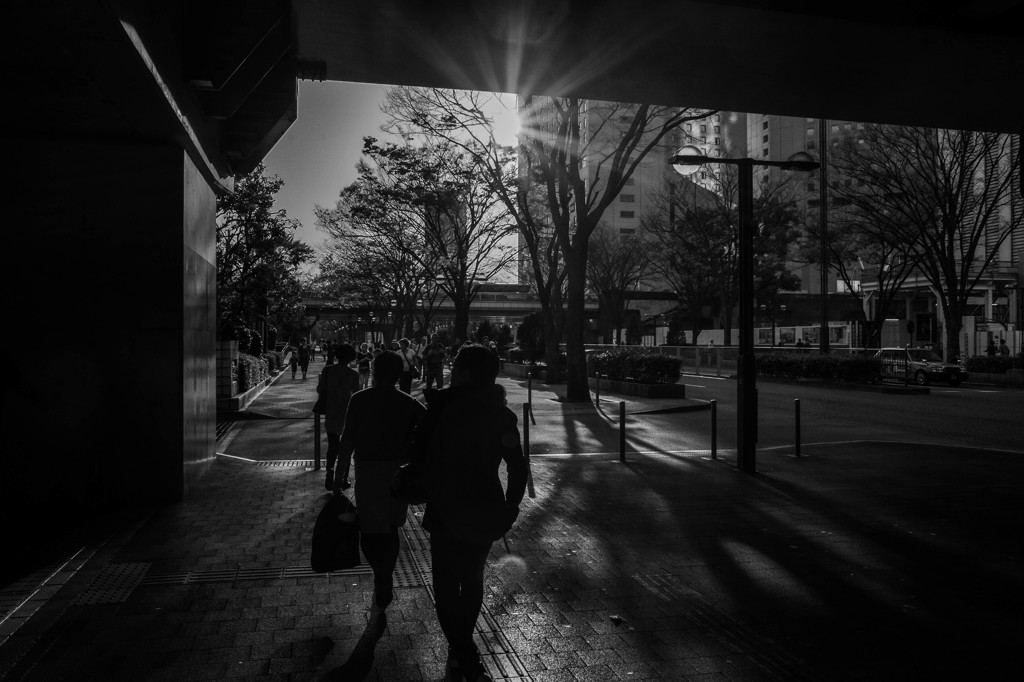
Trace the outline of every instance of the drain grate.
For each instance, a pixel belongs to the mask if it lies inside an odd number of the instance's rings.
[[[140,562],[116,563],[107,565],[100,574],[93,581],[88,588],[77,597],[75,603],[81,605],[115,604],[125,602],[143,578],[150,567],[150,563]]]
[[[314,464],[312,460],[265,460],[263,461],[256,462],[256,466],[261,467],[279,468],[284,467],[310,467]]]
[[[215,440],[219,442],[235,423],[235,420],[217,420],[215,432]]]

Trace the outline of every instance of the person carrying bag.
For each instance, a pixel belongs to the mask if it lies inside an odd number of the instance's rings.
[[[373,360],[373,387],[355,393],[351,399],[340,444],[338,467],[347,470],[349,458],[355,456],[355,494],[359,504],[358,522],[361,548],[374,573],[374,595],[371,612],[380,615],[393,599],[393,575],[399,552],[399,527],[406,523],[407,505],[393,498],[390,493],[391,484],[398,467],[408,461],[408,444],[425,409],[416,399],[394,388],[402,369],[402,361],[397,353],[388,351]]]

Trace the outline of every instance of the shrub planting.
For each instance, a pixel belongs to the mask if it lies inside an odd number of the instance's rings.
[[[238,377],[239,391],[244,392],[249,390],[269,378],[269,368],[266,360],[243,353],[239,353],[238,358]]]
[[[985,356],[967,357],[966,364],[966,368],[968,372],[981,373],[1004,374],[1011,369],[1024,369],[1024,358],[1020,357]]]
[[[589,372],[592,377],[598,373],[612,380],[627,381],[648,384],[676,384],[681,376],[681,360],[675,357],[642,350],[630,349],[628,350],[614,350],[592,353],[589,357]]]
[[[799,378],[810,378],[828,381],[839,381],[865,383],[877,380],[880,374],[880,361],[876,358],[859,355],[824,355],[806,352],[783,352],[762,353],[755,356],[756,371],[759,375],[794,379]]]

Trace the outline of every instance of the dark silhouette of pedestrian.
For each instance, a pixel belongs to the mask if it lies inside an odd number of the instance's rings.
[[[373,356],[367,343],[363,342],[360,346],[356,357],[357,367],[360,383],[360,389],[368,388],[370,384],[370,367]]]
[[[350,401],[340,445],[338,467],[347,469],[349,459],[354,453],[355,467],[355,495],[358,502],[358,518],[361,548],[374,573],[374,597],[372,605],[373,615],[379,615],[393,601],[393,575],[399,551],[399,528],[406,521],[407,505],[396,500],[390,494],[391,484],[400,465],[406,463],[414,429],[425,412],[424,405],[394,387],[402,370],[402,359],[394,352],[382,352],[373,362],[374,387],[354,394]],[[335,490],[339,487],[340,479],[335,480]]]
[[[430,390],[433,383],[435,388],[444,389],[444,367],[447,357],[446,348],[438,341],[438,335],[435,333],[430,336],[430,343],[424,347],[422,356],[424,369],[424,379],[425,385],[424,390]]]
[[[488,680],[472,633],[482,605],[484,565],[492,544],[513,526],[525,489],[527,472],[515,413],[506,406],[504,388],[496,384],[499,360],[489,349],[476,345],[463,345],[452,363],[451,388],[436,392],[417,431],[413,451],[414,464],[422,470],[428,498],[423,523],[431,538],[432,571],[437,617],[449,645],[446,671],[457,679]],[[498,470],[503,461],[507,469],[507,489],[503,489]]]
[[[415,351],[410,348],[410,341],[406,338],[401,338],[398,343],[399,347],[397,352],[401,358],[403,366],[399,380],[399,389],[407,393],[411,393],[412,387],[412,382],[415,376],[419,371],[419,359]]]
[[[332,354],[332,359],[319,375],[317,390],[323,409],[324,423],[328,441],[325,488],[332,491],[335,487],[335,466],[340,449],[340,440],[345,427],[346,415],[351,397],[359,388],[359,374],[347,365],[355,359],[355,350],[350,344],[341,344]],[[349,486],[349,460],[345,460],[342,467],[338,472],[338,487],[346,490]],[[339,364],[332,364],[335,358]]]
[[[298,347],[293,344],[288,344],[290,345],[286,348],[286,352],[290,351],[289,364],[293,380],[295,380],[299,365],[298,354]]]
[[[1005,358],[1009,358],[1011,354],[1010,350],[1006,342],[1005,337],[1000,341],[999,352],[1000,356]]]
[[[299,345],[298,352],[298,365],[302,372],[302,378],[306,379],[311,356],[311,349],[305,340],[301,340]]]

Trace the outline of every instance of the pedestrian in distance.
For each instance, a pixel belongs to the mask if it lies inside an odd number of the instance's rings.
[[[298,352],[298,365],[302,372],[302,378],[306,379],[311,356],[311,349],[305,340],[301,340],[299,345]]]
[[[493,542],[504,536],[514,525],[525,490],[527,470],[515,413],[506,406],[504,387],[497,385],[498,359],[490,350],[478,345],[463,345],[452,362],[451,387],[437,392],[416,432],[412,456],[414,464],[422,473],[428,499],[422,525],[430,534],[433,582],[438,620],[449,646],[446,670],[450,680],[489,681],[472,634],[482,606],[485,563]],[[503,489],[498,470],[504,461],[507,472],[507,487]]]
[[[356,357],[357,369],[359,377],[359,385],[360,389],[368,388],[370,380],[370,367],[373,357],[367,343],[363,342],[360,346]]]
[[[408,338],[403,338],[398,341],[399,347],[397,351],[402,361],[402,368],[401,375],[399,379],[399,389],[404,392],[411,394],[413,379],[419,375],[419,358],[415,352],[410,347],[410,342]]]
[[[351,399],[340,444],[339,465],[347,468],[349,459],[354,455],[355,467],[355,495],[358,502],[358,519],[361,548],[374,573],[374,595],[371,607],[372,615],[381,615],[393,599],[393,575],[399,551],[399,529],[406,521],[407,505],[394,499],[390,492],[392,482],[399,467],[408,461],[409,446],[416,426],[425,412],[423,405],[407,394],[396,389],[395,385],[402,370],[402,359],[393,352],[382,352],[373,362],[374,387],[354,394]],[[335,480],[335,491],[340,483]]]
[[[993,357],[998,354],[999,350],[995,342],[999,340],[997,339],[991,341],[986,349],[986,356]]]
[[[356,358],[355,348],[348,344],[341,344],[332,354],[332,360],[336,359],[338,364],[329,363],[320,374],[318,379],[317,392],[322,406],[328,441],[325,488],[330,491],[335,489],[335,467],[340,450],[340,441],[346,422],[346,415],[352,395],[359,390],[359,374],[348,365]],[[349,460],[346,459],[338,472],[338,487],[342,490],[349,488]]]
[[[1004,358],[1009,358],[1011,354],[1010,350],[1006,342],[1005,337],[1000,341],[999,352],[1000,356]]]
[[[444,389],[444,368],[447,358],[447,354],[444,345],[440,343],[438,335],[434,332],[430,337],[430,342],[424,347],[422,356],[424,369],[424,390],[430,390],[433,384],[436,389]]]
[[[286,348],[286,352],[290,352],[289,363],[293,380],[295,380],[299,365],[298,354],[298,347],[293,344],[288,344],[290,345]]]

